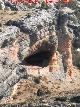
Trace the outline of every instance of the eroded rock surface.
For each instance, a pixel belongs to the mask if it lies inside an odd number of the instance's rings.
[[[4,24],[6,25],[1,25],[0,32],[0,99],[11,95],[13,96],[10,96],[15,98],[15,96],[20,93],[16,93],[19,88],[20,90],[20,86],[22,87],[21,89],[25,91],[26,93],[25,84],[28,89],[29,87],[28,91],[35,93],[39,91],[39,96],[41,92],[42,96],[44,96],[46,92],[42,93],[42,89],[38,90],[44,84],[48,84],[47,87],[51,89],[52,86],[53,88],[53,84],[54,80],[65,81],[66,79],[66,75],[67,75],[72,79],[80,79],[79,75],[77,78],[77,72],[75,76],[74,77],[75,70],[73,66],[72,55],[72,50],[71,52],[72,46],[72,42],[75,43],[75,40],[79,40],[80,25],[79,18],[76,14],[78,10],[75,10],[73,6],[73,8],[65,6],[64,6],[59,11],[56,5],[54,7],[50,7],[50,8],[46,10],[44,9],[30,9],[30,12],[26,15],[20,19],[16,20],[9,20]],[[39,77],[40,81],[37,81],[41,83],[40,84],[33,81],[33,76],[38,77]],[[67,85],[62,85],[67,88],[65,88],[62,89],[62,91],[69,88],[65,86]],[[35,92],[33,90],[31,91],[30,86],[32,86],[35,90]],[[59,88],[61,86],[55,86],[54,89],[54,94],[55,92],[55,87]],[[76,8],[79,9],[79,3]],[[37,86],[37,89],[35,84],[39,84],[39,86]],[[18,88],[19,83],[21,84]],[[29,97],[31,98],[30,94]],[[41,79],[44,78],[46,79]],[[28,84],[26,83],[29,82]],[[50,84],[51,86],[48,85]]]
[[[1,45],[0,54],[0,98],[2,98],[4,96],[10,95],[11,92],[10,91],[11,87],[15,84],[21,79],[19,78],[23,78],[28,75],[27,74],[27,73],[25,68],[21,66],[19,66],[19,60],[17,56],[17,53],[15,52],[18,52],[16,47],[18,46],[15,46],[14,48],[13,44],[14,40],[15,42],[19,34],[19,30],[18,28],[13,26],[14,27],[9,27],[2,29],[2,32],[0,32],[0,45],[1,43],[0,47]]]

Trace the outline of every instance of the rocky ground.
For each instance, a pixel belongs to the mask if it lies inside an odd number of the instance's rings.
[[[0,107],[4,107],[8,106],[15,107],[20,106],[18,107],[35,106],[50,106],[55,107],[53,106],[62,107],[79,107],[80,105],[80,72],[78,68],[79,66],[79,61],[75,62],[76,55],[74,51],[74,49],[77,53],[77,48],[80,48],[79,42],[80,38],[80,17],[79,2],[77,2],[71,5],[67,6],[69,7],[62,6],[62,12],[59,18],[58,16],[59,12],[58,10],[58,6],[46,7],[49,9],[45,10],[43,5],[43,9],[39,8],[26,8],[29,10],[23,11],[16,11],[16,9],[13,10],[15,11],[7,10],[0,10]],[[53,62],[54,69],[50,73],[51,62],[49,65],[50,58],[52,54],[52,50],[57,53],[57,60],[54,64]],[[65,63],[63,63],[63,59],[67,59],[64,56],[64,52],[69,52],[69,56],[66,61],[69,68],[71,67],[72,73],[72,75],[68,74],[65,69]],[[66,45],[66,48],[64,43],[68,43],[69,47],[68,49]],[[69,60],[69,64],[75,63],[73,65],[69,66],[67,60]],[[73,60],[71,60],[71,55],[73,56]],[[67,40],[71,40],[71,42],[67,42]],[[77,55],[79,56],[79,51]],[[56,25],[59,24],[60,26]],[[61,46],[61,48],[58,47]],[[70,46],[73,45],[72,47]],[[75,66],[78,65],[77,67]]]

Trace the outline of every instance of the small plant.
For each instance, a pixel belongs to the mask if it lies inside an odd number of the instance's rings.
[[[43,86],[37,90],[37,96],[42,96],[51,94],[50,90],[48,90],[48,87]]]
[[[46,10],[50,7],[43,1],[41,4],[41,9],[46,9]]]
[[[74,49],[72,50],[73,54],[73,64],[79,68],[80,68],[80,53]]]
[[[77,0],[71,0],[71,1],[68,5],[70,8],[75,9],[76,9],[77,5]]]
[[[39,84],[40,82],[40,76],[38,77],[34,77],[33,80],[36,84]]]

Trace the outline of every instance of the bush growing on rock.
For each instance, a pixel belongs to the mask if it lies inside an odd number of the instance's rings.
[[[49,8],[47,4],[43,1],[41,4],[41,9],[46,9],[47,10]]]

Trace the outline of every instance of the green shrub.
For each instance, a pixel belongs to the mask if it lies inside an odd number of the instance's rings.
[[[50,7],[43,1],[41,4],[41,9],[46,9],[46,10]]]

